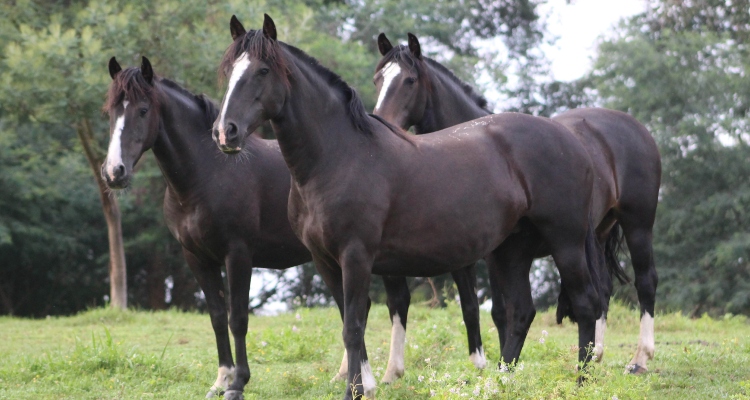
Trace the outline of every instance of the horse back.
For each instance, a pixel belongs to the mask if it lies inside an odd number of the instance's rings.
[[[595,173],[595,217],[601,219],[610,208],[620,209],[624,208],[648,210],[651,215],[655,212],[661,174],[660,156],[655,141],[646,128],[633,117],[622,112],[600,108],[586,108],[569,111],[553,118],[574,133],[581,141],[591,156]]]

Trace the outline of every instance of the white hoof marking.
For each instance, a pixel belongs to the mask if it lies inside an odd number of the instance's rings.
[[[374,399],[375,395],[376,383],[369,364],[369,361],[366,360],[361,363],[361,375],[363,387],[364,395],[369,399]]]
[[[401,322],[400,317],[396,312],[392,319],[392,331],[391,338],[389,359],[385,374],[382,380],[383,383],[391,383],[403,376],[405,371],[404,362],[405,338],[405,329]]]
[[[470,359],[477,369],[484,369],[486,366],[486,359],[483,347],[480,347],[479,350],[474,352],[470,354]]]

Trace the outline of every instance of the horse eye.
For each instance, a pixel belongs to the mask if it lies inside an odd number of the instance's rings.
[[[416,79],[412,77],[409,77],[405,79],[406,84],[410,85],[414,85],[412,84],[416,83]]]
[[[259,72],[260,75],[265,75],[269,73],[269,69],[267,68],[262,68]]]
[[[148,111],[148,108],[141,108],[139,111],[141,116],[145,116]]]

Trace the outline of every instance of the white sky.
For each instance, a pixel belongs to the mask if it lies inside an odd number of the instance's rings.
[[[608,34],[612,27],[616,26],[619,20],[645,11],[645,2],[641,0],[571,0],[569,5],[565,0],[551,0],[539,7],[539,14],[548,18],[548,25],[549,35],[559,37],[553,46],[548,46],[544,50],[551,62],[553,78],[562,81],[570,81],[581,77],[590,69],[596,48],[597,40],[600,36]]]

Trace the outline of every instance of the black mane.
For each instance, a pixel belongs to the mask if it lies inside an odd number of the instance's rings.
[[[175,82],[165,78],[160,78],[159,83],[181,93],[185,96],[194,100],[201,108],[203,110],[205,119],[211,123],[218,117],[219,111],[214,101],[204,94],[196,95]]]

